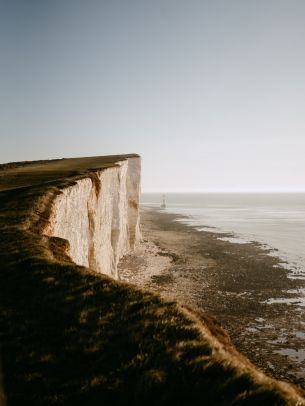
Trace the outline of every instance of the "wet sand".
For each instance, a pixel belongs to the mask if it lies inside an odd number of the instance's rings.
[[[120,279],[159,293],[163,296],[211,313],[219,320],[224,328],[228,331],[232,341],[240,352],[247,356],[253,363],[273,377],[297,384],[305,389],[305,314],[304,299],[300,299],[299,289],[305,289],[305,280],[288,278],[289,271],[280,266],[281,261],[258,243],[236,244],[218,239],[221,237],[229,237],[229,235],[197,230],[193,227],[174,221],[181,216],[154,209],[143,208],[141,213],[143,242],[132,255],[128,255],[120,262],[119,269]],[[273,303],[273,299],[280,299],[278,303]]]

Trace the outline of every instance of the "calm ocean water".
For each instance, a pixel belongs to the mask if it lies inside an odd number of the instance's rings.
[[[287,262],[286,267],[291,270],[290,278],[305,279],[305,193],[267,194],[212,194],[166,194],[166,211],[186,216],[181,221],[186,224],[194,226],[199,230],[234,234],[224,239],[240,244],[251,241],[257,241],[271,248],[276,249],[275,255]],[[142,194],[141,201],[143,205],[159,207],[162,201],[162,194]]]

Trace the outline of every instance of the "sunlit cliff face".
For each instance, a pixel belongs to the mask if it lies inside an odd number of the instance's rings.
[[[140,169],[140,158],[130,158],[124,161],[118,162],[116,166],[92,173],[86,178],[77,181],[75,185],[66,188],[54,200],[49,223],[45,229],[44,234],[65,239],[69,241],[69,257],[77,264],[92,268],[94,270],[108,275],[117,278],[117,265],[120,258],[130,250],[132,250],[140,238],[139,219]]]

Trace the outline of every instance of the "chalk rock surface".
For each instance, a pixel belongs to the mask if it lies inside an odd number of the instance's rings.
[[[77,180],[75,184],[66,188],[54,199],[48,225],[44,229],[44,234],[65,239],[69,242],[69,249],[68,254],[75,263],[92,269],[117,279],[117,265],[121,257],[133,249],[140,239],[139,216],[140,172],[140,158],[135,157],[120,161],[114,166],[101,170],[93,171],[85,178]]]

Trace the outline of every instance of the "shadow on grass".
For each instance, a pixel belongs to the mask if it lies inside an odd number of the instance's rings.
[[[27,259],[13,267],[2,267],[0,284],[1,306],[1,336],[4,379],[9,404],[18,405],[28,401],[31,405],[66,404],[175,404],[180,405],[194,404],[223,405],[234,404],[281,405],[286,403],[274,389],[263,385],[256,385],[248,373],[239,373],[232,367],[220,361],[209,343],[204,341],[195,325],[172,303],[164,303],[158,297],[139,291],[78,267]]]

